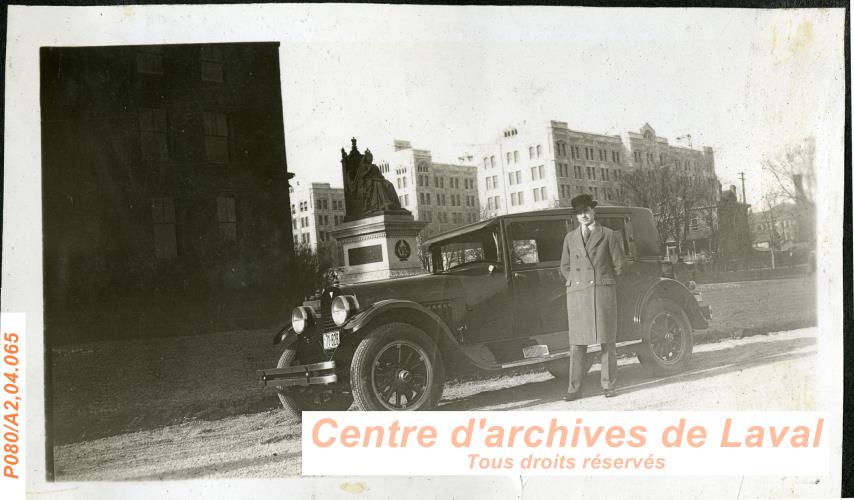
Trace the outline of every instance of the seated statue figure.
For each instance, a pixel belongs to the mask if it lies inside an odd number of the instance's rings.
[[[376,165],[372,164],[373,156],[369,149],[366,149],[357,169],[355,177],[356,189],[360,196],[363,213],[369,213],[382,210],[396,210],[401,208],[400,201],[392,183],[383,176]]]

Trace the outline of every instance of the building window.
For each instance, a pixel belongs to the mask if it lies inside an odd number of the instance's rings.
[[[519,159],[519,153],[518,151],[514,151],[513,154],[514,163],[518,163]]]
[[[155,257],[161,259],[171,259],[177,257],[176,221],[175,216],[174,202],[172,198],[152,198],[152,218],[154,238],[154,249]]]
[[[490,167],[495,167],[495,156],[490,156]]]
[[[547,199],[547,194],[546,187],[544,186],[538,189],[540,189],[540,199],[544,201]]]
[[[608,169],[602,168],[600,168],[600,179],[605,181],[609,181],[610,180],[609,176],[609,172]]]
[[[534,157],[534,148],[535,147],[531,146],[529,148],[529,159],[533,159]]]
[[[223,58],[220,48],[213,46],[203,46],[200,51],[201,69],[201,81],[222,83],[224,81],[223,74]]]
[[[484,169],[489,168],[489,159],[486,157],[483,158],[483,163]]]
[[[217,220],[219,228],[219,232],[220,238],[224,241],[232,241],[236,240],[237,232],[237,222],[235,208],[235,199],[232,197],[217,197]]]
[[[506,155],[506,163],[509,165],[511,162],[512,155],[511,152],[507,152]]]
[[[218,163],[227,163],[229,159],[228,142],[228,122],[225,114],[216,112],[204,112],[203,118],[204,126],[205,146],[206,156],[208,160]]]
[[[138,48],[136,54],[136,67],[138,73],[155,74],[163,74],[163,46],[144,46]]]
[[[148,159],[159,160],[165,160],[169,158],[167,127],[167,110],[160,108],[140,108],[138,114],[141,154]]]
[[[580,165],[576,165],[575,164],[574,169],[575,178],[580,179],[583,177],[583,173],[582,168]]]
[[[542,147],[541,145],[537,145],[536,148],[536,157],[539,158],[541,157],[542,153]]]

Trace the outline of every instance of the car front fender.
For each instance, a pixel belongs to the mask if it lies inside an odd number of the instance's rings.
[[[411,323],[425,331],[429,335],[441,346],[448,341],[455,345],[457,343],[451,330],[447,324],[438,314],[426,307],[413,301],[398,299],[389,299],[376,302],[367,309],[359,313],[349,320],[342,328],[355,334],[364,329],[376,320],[385,317],[395,317],[395,320]]]
[[[297,338],[297,335],[290,324],[288,324],[276,333],[273,339],[273,344],[276,345],[281,344],[281,347],[286,348],[295,342]]]

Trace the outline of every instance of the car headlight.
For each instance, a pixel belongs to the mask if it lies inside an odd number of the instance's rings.
[[[346,322],[358,309],[358,304],[354,296],[341,295],[333,299],[331,306],[331,314],[333,322],[338,326],[343,326]]]
[[[298,306],[292,312],[291,323],[295,333],[300,334],[307,328],[309,327],[313,319],[314,315],[311,309],[305,306]]]

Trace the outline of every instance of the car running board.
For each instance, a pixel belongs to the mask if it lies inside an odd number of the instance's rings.
[[[543,363],[556,360],[565,359],[570,356],[569,350],[547,355],[517,360],[499,364],[500,369],[507,369]],[[616,348],[619,353],[627,347],[642,343],[641,339],[627,341],[617,343]],[[600,352],[602,348],[598,345],[588,347],[587,354]]]

